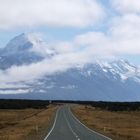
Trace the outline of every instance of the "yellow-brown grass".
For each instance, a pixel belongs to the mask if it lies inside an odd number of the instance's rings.
[[[54,113],[55,115],[56,106],[50,105],[49,105],[48,109],[32,109],[14,110],[0,110],[0,140],[40,140],[44,138],[47,133],[49,127],[50,127]]]
[[[72,110],[77,117],[85,124],[92,129],[105,135],[108,136],[114,140],[140,140],[140,112],[138,111],[133,111],[129,112],[129,111],[116,112],[112,112],[95,108],[94,107],[86,106],[79,105],[72,108]]]

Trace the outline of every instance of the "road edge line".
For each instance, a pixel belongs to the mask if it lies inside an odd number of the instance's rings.
[[[91,129],[81,122],[72,112],[70,108],[69,109],[69,110],[72,115],[75,119],[76,120],[82,125],[90,131],[103,137],[109,140],[113,140],[112,139],[106,136],[95,131]]]
[[[51,129],[47,135],[44,139],[45,140],[47,140],[48,136],[49,137],[53,130],[55,126],[58,115],[58,113],[60,109],[61,108],[57,109],[56,116],[55,114],[55,119],[53,125]]]

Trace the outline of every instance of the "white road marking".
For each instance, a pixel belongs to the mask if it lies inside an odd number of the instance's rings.
[[[59,108],[56,113],[55,120],[51,129],[47,135],[44,139],[45,140],[47,140],[48,136],[49,137],[53,130],[55,126],[58,115],[58,113],[60,109],[61,108]]]
[[[75,133],[71,126],[67,118],[65,112],[64,114],[65,118],[68,125],[68,126],[73,134],[77,139],[77,140],[81,140],[80,139],[76,133],[76,131]]]
[[[72,115],[75,120],[77,121],[87,129],[92,132],[105,138],[109,140],[113,140],[112,139],[97,132],[92,130],[82,123],[71,111],[69,106],[69,111]]]

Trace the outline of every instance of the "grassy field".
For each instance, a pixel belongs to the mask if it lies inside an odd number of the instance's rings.
[[[111,111],[103,110],[98,108],[98,109],[94,107],[81,105],[80,105],[73,107],[72,110],[74,113],[81,121],[82,122],[92,129],[105,135],[108,136],[114,140],[140,140],[140,111]]]
[[[47,134],[48,130],[51,125],[51,122],[53,122],[52,118],[53,119],[55,115],[55,111],[57,107],[53,105],[49,105],[47,109],[24,109],[18,110],[12,109],[1,109],[0,112],[0,140],[42,140],[45,136]]]

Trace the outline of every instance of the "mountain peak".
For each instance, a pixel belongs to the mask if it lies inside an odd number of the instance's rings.
[[[24,52],[23,53],[27,51],[35,53],[44,57],[45,56],[49,56],[55,53],[50,48],[49,49],[46,43],[42,40],[39,34],[33,33],[23,33],[19,35],[10,40],[4,49],[4,54],[11,54],[20,53]]]
[[[30,42],[26,35],[24,34],[26,33],[23,33],[19,35],[10,40],[4,49],[6,53],[14,53],[18,51],[23,51],[24,49],[24,51],[32,47],[33,43],[32,45],[32,42]]]

